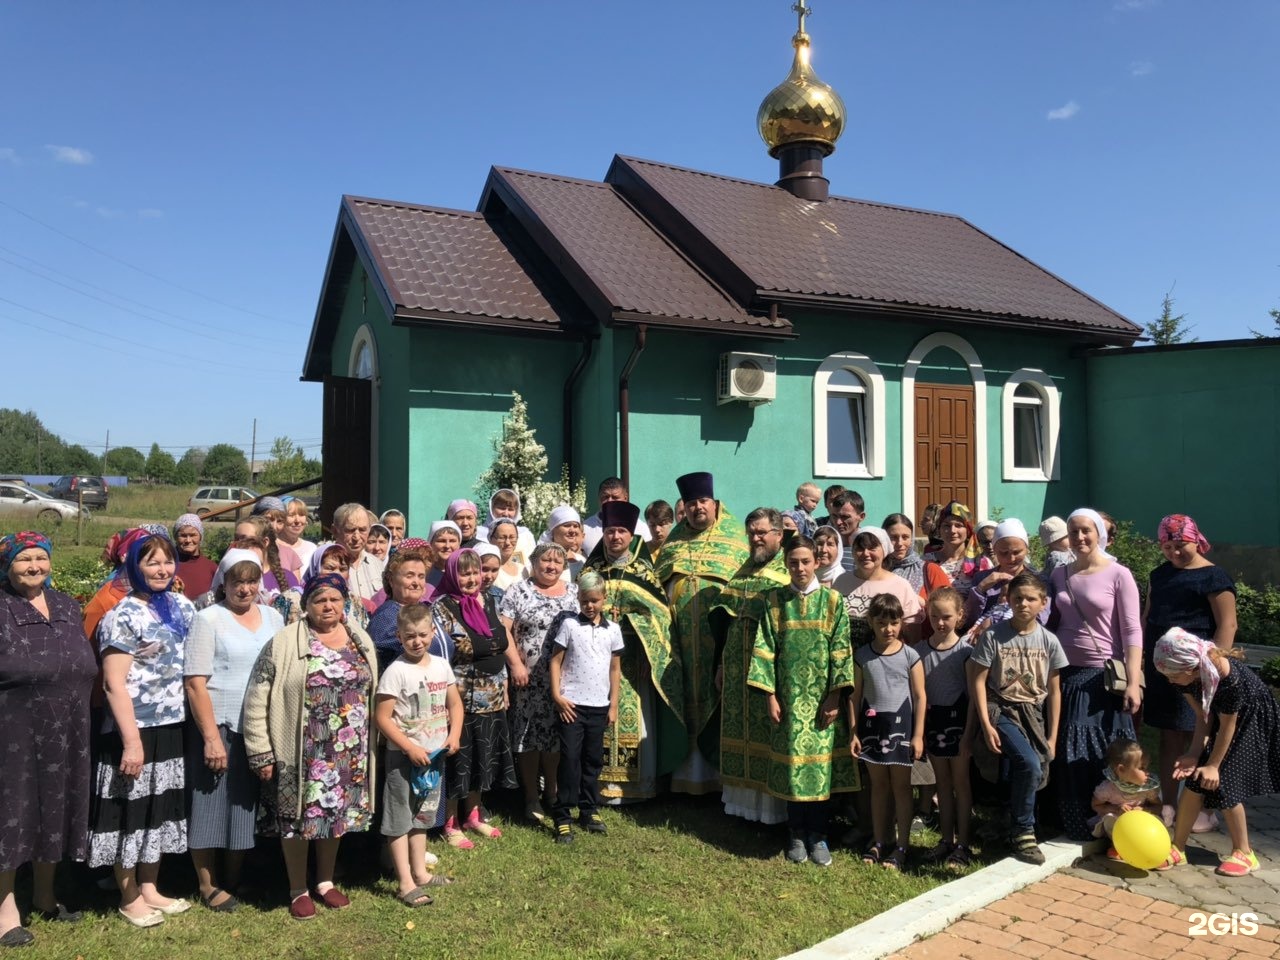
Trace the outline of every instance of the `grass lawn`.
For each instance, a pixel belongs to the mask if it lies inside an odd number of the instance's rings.
[[[241,909],[230,915],[215,914],[198,905],[152,930],[135,930],[115,914],[115,894],[98,892],[81,867],[64,867],[59,889],[74,905],[85,905],[85,890],[92,890],[85,920],[74,926],[32,921],[37,943],[24,957],[237,958],[379,958],[404,957],[773,958],[816,943],[953,877],[941,868],[917,866],[902,874],[864,865],[847,850],[836,848],[832,868],[788,864],[780,854],[783,828],[763,828],[723,815],[717,799],[667,799],[604,813],[610,832],[606,838],[582,833],[570,847],[553,845],[548,832],[502,822],[506,835],[461,852],[431,843],[455,885],[435,890],[435,905],[410,910],[395,900],[396,885],[377,870],[376,854],[362,836],[344,839],[339,884],[353,899],[352,907],[304,923],[291,920],[285,907],[287,885],[277,847],[266,841],[247,869]],[[167,857],[161,885],[164,892],[190,895],[195,883],[186,857]],[[26,904],[29,884],[19,881],[19,903]]]

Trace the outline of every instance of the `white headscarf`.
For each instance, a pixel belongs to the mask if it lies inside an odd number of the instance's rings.
[[[487,542],[481,542],[471,549],[482,558],[486,556],[493,556],[501,560],[501,555],[499,548]]]
[[[457,524],[450,520],[439,520],[431,524],[428,538],[428,542],[440,531],[446,529],[451,529],[457,534],[460,540],[462,539],[461,531]]]
[[[868,533],[873,535],[879,540],[885,557],[887,558],[891,552],[891,543],[886,530],[879,526],[867,525],[861,525],[855,533],[855,541],[857,536],[864,533]]]
[[[562,504],[551,511],[547,524],[547,528],[539,538],[539,543],[546,543],[551,541],[551,533],[559,526],[568,522],[576,522],[581,524],[580,515],[574,507]]]
[[[1071,519],[1078,517],[1083,517],[1089,520],[1094,525],[1098,538],[1098,549],[1102,556],[1113,559],[1113,555],[1106,550],[1108,544],[1107,525],[1099,513],[1092,509],[1083,507],[1075,510],[1067,518],[1069,524]]]
[[[223,585],[227,571],[238,562],[249,561],[256,565],[261,572],[262,568],[262,559],[256,551],[242,548],[233,548],[226,552],[219,564],[211,582],[211,591],[216,596],[218,589]]]
[[[844,552],[843,541],[837,529],[829,524],[818,527],[814,533],[815,539],[818,532],[825,530],[832,531],[834,535],[836,546],[835,558],[832,564],[826,567],[817,568],[815,575],[816,579],[825,583],[830,583],[843,572],[842,560]]]
[[[521,501],[519,495],[514,489],[508,488],[503,488],[495,492],[489,499],[488,512],[488,516],[486,520],[486,527],[491,529],[496,519],[494,512],[494,498],[498,492],[505,492],[510,493],[515,496],[517,501],[515,517],[513,519],[518,527],[521,516]]]
[[[996,525],[992,540],[993,545],[1003,539],[1012,537],[1020,540],[1029,547],[1029,538],[1024,525],[1018,518],[1011,518],[1002,521]]]

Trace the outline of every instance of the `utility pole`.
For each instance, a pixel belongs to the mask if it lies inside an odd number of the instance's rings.
[[[107,458],[110,447],[110,432],[108,428],[106,435],[106,441],[104,445],[104,451],[102,463],[102,469],[104,477],[108,473],[107,466]]]
[[[251,454],[249,463],[250,473],[250,483],[256,482],[254,472],[254,466],[256,458],[256,417],[253,421],[251,448]]]

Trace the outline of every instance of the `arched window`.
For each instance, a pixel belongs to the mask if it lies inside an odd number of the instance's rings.
[[[884,379],[877,366],[866,356],[854,353],[841,353],[829,357],[819,366],[814,383],[814,454],[815,476],[855,478],[883,477],[885,440]]]
[[[1058,449],[1060,422],[1060,394],[1051,379],[1040,370],[1024,369],[1013,373],[1004,386],[1002,397],[1002,471],[1004,480],[1043,481],[1058,479],[1060,472]]]
[[[365,324],[357,332],[353,340],[349,359],[348,374],[353,379],[375,380],[377,376],[377,360],[375,352],[376,347],[370,328]]]

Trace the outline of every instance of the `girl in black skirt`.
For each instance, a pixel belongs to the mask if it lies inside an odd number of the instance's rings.
[[[1224,650],[1179,628],[1172,628],[1157,641],[1154,653],[1155,668],[1173,684],[1183,688],[1197,718],[1189,752],[1175,760],[1173,778],[1187,781],[1178,806],[1168,867],[1185,863],[1184,846],[1201,808],[1221,810],[1232,842],[1232,853],[1216,868],[1219,875],[1234,877],[1247,875],[1260,867],[1249,843],[1243,800],[1280,791],[1280,707],[1268,688],[1243,662],[1240,650]]]

